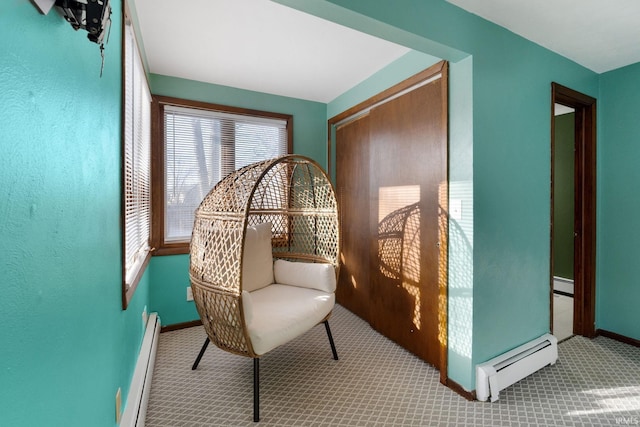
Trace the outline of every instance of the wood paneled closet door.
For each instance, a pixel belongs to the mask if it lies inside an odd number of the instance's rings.
[[[337,194],[340,211],[341,237],[341,261],[336,298],[346,308],[365,320],[369,320],[370,300],[370,263],[369,259],[370,247],[370,232],[369,217],[370,207],[369,184],[369,118],[367,114],[336,129],[337,152],[336,165]]]
[[[364,117],[345,124],[336,130],[337,185],[342,216],[341,228],[343,261],[338,287],[338,302],[369,322],[373,328],[441,370],[446,366],[447,206],[448,185],[447,176],[447,150],[448,144],[446,63],[442,62],[439,68],[426,70],[421,83],[414,83],[411,89],[373,106]]]

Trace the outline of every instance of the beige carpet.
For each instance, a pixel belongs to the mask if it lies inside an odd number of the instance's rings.
[[[548,367],[504,391],[496,403],[470,402],[440,384],[437,371],[371,329],[369,325],[338,305],[330,322],[340,361],[333,360],[324,328],[321,324],[305,335],[261,358],[261,419],[260,426],[527,426],[640,425],[640,349],[602,337],[592,340],[576,336],[559,345],[560,361],[554,366]],[[161,334],[146,422],[147,426],[254,426],[252,419],[252,359],[227,354],[211,344],[196,371],[191,371],[191,366],[205,338],[203,328],[197,327]]]

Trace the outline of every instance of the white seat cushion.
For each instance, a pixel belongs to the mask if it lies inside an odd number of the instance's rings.
[[[315,289],[330,293],[336,292],[336,275],[334,267],[330,264],[322,263],[300,262],[293,262],[279,259],[274,262],[274,278],[276,283]]]
[[[242,291],[241,297],[242,301],[243,313],[246,325],[252,324],[253,319],[253,306],[250,292]]]
[[[243,262],[242,267],[242,289],[250,292],[274,283],[272,250],[271,237],[271,223],[267,222],[255,226],[247,227],[245,236]]]
[[[301,335],[322,321],[333,309],[335,302],[335,295],[317,290],[293,286],[277,284],[273,284],[250,293],[251,298],[252,315],[248,327],[248,331],[255,353],[261,355]]]

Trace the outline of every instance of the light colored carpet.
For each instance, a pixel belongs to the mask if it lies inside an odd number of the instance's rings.
[[[439,375],[436,370],[371,329],[369,325],[338,305],[330,322],[340,361],[333,360],[324,327],[320,325],[308,333],[264,356],[261,360],[261,422],[256,425],[269,426],[531,426],[640,425],[640,349],[602,337],[591,340],[575,336],[559,345],[559,361],[502,392],[496,403],[469,402],[439,383]],[[146,422],[147,426],[252,426],[252,420],[252,359],[226,353],[210,345],[197,370],[191,372],[191,366],[205,338],[202,326],[161,334]]]
[[[554,299],[553,304],[553,335],[560,341],[568,338],[573,335],[573,298],[571,297],[554,293],[553,296]]]

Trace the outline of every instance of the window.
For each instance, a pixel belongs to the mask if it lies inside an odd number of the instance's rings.
[[[232,171],[252,163],[289,153],[292,142],[292,116],[163,97],[154,97],[153,108],[154,140],[153,182],[162,184],[153,187],[153,241],[159,255],[168,254],[187,253],[193,225],[195,210],[214,185]]]
[[[127,306],[150,258],[150,231],[151,213],[150,170],[150,110],[151,98],[146,77],[130,19],[125,13],[123,43],[124,90],[123,103],[123,174],[122,178],[123,188],[122,212],[123,224],[122,249],[123,263],[122,298],[123,310]]]

